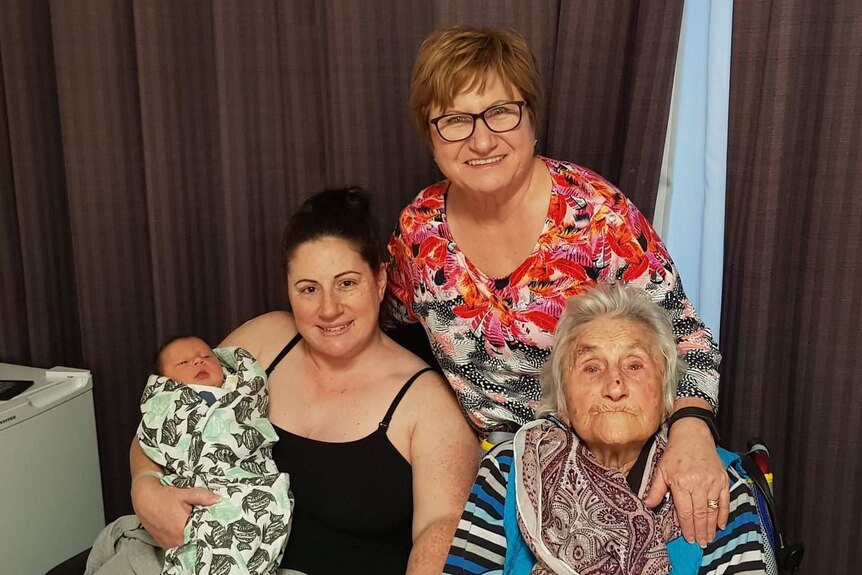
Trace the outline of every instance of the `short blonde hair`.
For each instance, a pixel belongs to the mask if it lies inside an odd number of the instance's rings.
[[[457,94],[465,90],[476,88],[483,90],[490,76],[497,75],[506,87],[516,88],[526,102],[534,127],[540,116],[539,103],[542,91],[541,80],[536,64],[536,60],[525,39],[519,32],[509,28],[489,28],[465,26],[455,26],[438,30],[427,37],[420,47],[414,66],[410,89],[410,106],[412,121],[421,134],[430,139],[429,115],[432,108],[437,107],[445,108],[451,105]]]
[[[541,377],[543,396],[536,413],[537,417],[553,414],[561,415],[566,414],[567,407],[565,388],[565,377],[571,368],[573,353],[572,346],[589,323],[600,318],[621,318],[639,323],[655,338],[654,345],[664,358],[662,392],[664,413],[663,420],[671,413],[676,394],[678,377],[686,367],[679,355],[671,323],[665,310],[650,300],[646,294],[635,287],[622,284],[600,284],[569,299],[557,325],[554,346]]]

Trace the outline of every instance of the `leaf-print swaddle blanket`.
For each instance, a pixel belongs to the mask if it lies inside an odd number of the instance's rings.
[[[179,487],[203,487],[218,493],[222,500],[209,507],[195,506],[185,527],[183,545],[167,550],[163,573],[173,575],[192,573],[227,575],[243,573],[274,574],[281,560],[289,532],[293,506],[287,474],[279,473],[271,456],[277,435],[266,417],[268,398],[265,374],[253,357],[242,348],[221,348],[214,351],[225,369],[225,382],[222,387],[229,391],[209,405],[193,388],[163,376],[150,376],[141,403],[142,418],[137,435],[144,452],[164,469],[163,484]]]

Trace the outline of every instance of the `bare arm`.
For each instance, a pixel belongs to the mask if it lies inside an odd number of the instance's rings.
[[[413,535],[414,543],[407,569],[407,575],[438,575],[442,572],[445,559],[478,468],[479,442],[466,422],[451,392],[439,376],[429,375],[437,380],[433,385],[424,385],[420,396],[412,399],[422,401],[411,442],[414,504]]]
[[[239,346],[245,349],[264,367],[268,366],[281,349],[297,333],[291,314],[281,311],[267,313],[256,317],[242,324],[233,331],[220,343],[219,347]]]
[[[149,471],[162,472],[162,468],[148,457],[146,455],[141,448],[137,438],[134,438],[132,442],[129,455],[131,475],[133,480],[142,473]]]

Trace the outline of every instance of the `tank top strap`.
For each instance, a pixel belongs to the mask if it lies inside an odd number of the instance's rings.
[[[392,402],[382,421],[379,424],[378,428],[383,430],[387,429],[393,415],[403,397],[411,386],[416,380],[420,376],[426,372],[434,370],[430,367],[425,367],[414,374],[402,387]]]
[[[285,356],[291,351],[302,338],[301,334],[298,332],[285,346],[271,363],[265,372],[268,378],[274,370]]]

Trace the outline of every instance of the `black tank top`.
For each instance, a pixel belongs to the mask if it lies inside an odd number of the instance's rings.
[[[273,448],[273,457],[280,471],[288,473],[295,500],[293,523],[281,567],[295,570],[311,575],[371,574],[378,575],[404,575],[412,545],[412,527],[413,507],[411,466],[389,441],[386,432],[395,410],[412,383],[429,368],[425,368],[413,375],[399,391],[376,430],[360,440],[340,443],[323,442],[305,438],[275,427],[279,440]],[[276,358],[267,370],[268,376],[283,358],[301,339],[298,333]]]

